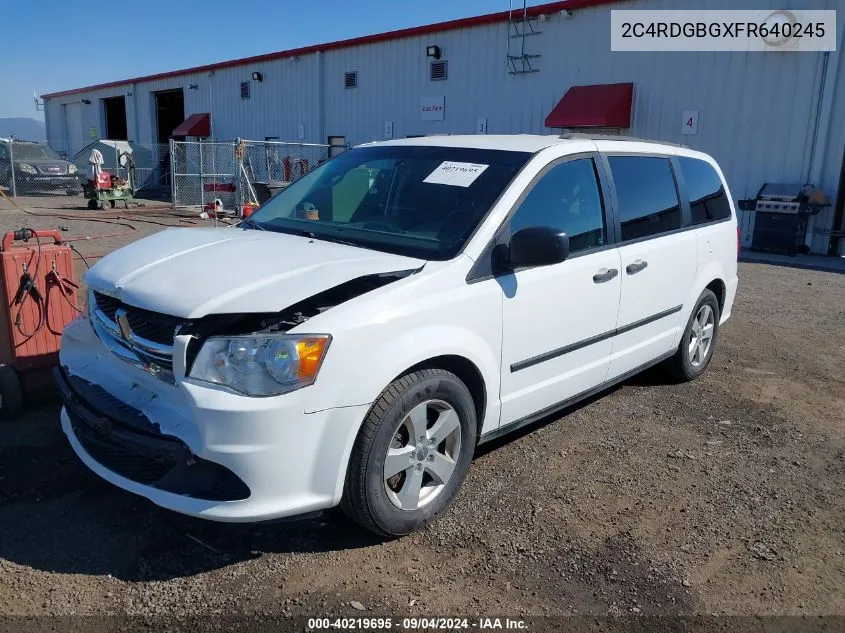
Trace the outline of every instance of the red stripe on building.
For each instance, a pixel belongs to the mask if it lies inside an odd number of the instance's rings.
[[[46,94],[41,97],[47,99],[120,86],[133,83],[139,83],[240,66],[345,48],[456,30],[507,21],[509,17],[509,11],[498,12],[421,26],[402,29],[338,41],[221,62],[179,70],[117,81]],[[527,14],[531,17],[566,10],[576,10],[614,3],[620,0],[566,0],[528,7]],[[523,15],[521,10],[513,12],[519,16]]]

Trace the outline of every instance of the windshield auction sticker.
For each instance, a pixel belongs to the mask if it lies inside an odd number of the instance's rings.
[[[463,187],[469,187],[488,167],[489,165],[459,162],[444,161],[430,174],[425,178],[423,182],[433,184],[440,184]]]

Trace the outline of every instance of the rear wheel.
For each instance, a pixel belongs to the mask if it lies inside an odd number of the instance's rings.
[[[341,506],[348,516],[367,529],[384,536],[400,536],[417,530],[436,518],[452,501],[466,476],[476,444],[477,424],[473,399],[465,385],[452,373],[439,369],[428,369],[406,374],[392,383],[381,395],[361,427],[350,458]]]
[[[4,420],[11,419],[18,415],[23,409],[23,392],[19,377],[16,370],[11,365],[0,365],[0,420]]]
[[[720,315],[719,303],[714,293],[706,288],[701,295],[688,321],[678,348],[674,356],[667,361],[666,367],[672,378],[680,382],[684,382],[693,380],[702,374],[708,366],[712,358],[717,338]]]
[[[98,207],[98,203],[96,199],[89,199],[87,204],[87,208],[90,210],[96,210]]]

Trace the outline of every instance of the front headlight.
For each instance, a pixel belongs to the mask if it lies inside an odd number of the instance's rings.
[[[330,335],[279,335],[212,337],[205,341],[191,368],[189,376],[194,379],[227,387],[237,392],[251,396],[271,396],[284,394],[312,384],[315,380],[331,339]]]
[[[29,174],[36,174],[37,172],[35,168],[31,165],[24,163],[18,163],[18,167],[21,172]]]
[[[75,164],[71,163],[68,165],[67,172],[68,174],[72,174],[77,172],[77,167]]]

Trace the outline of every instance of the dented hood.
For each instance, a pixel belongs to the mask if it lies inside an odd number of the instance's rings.
[[[185,318],[195,318],[212,314],[278,311],[320,292],[361,276],[421,268],[425,261],[352,246],[268,231],[210,228],[206,229],[169,229],[142,239],[106,256],[87,273],[86,280],[89,286],[118,298],[130,305]]]

